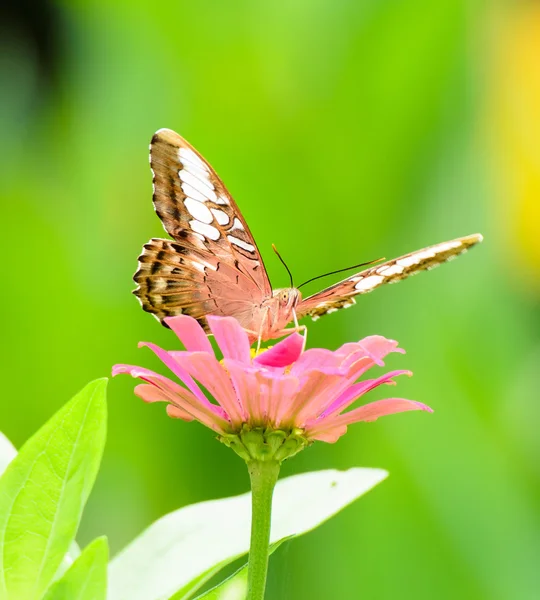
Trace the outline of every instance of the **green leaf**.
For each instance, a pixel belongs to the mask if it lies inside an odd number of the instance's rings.
[[[158,600],[175,595],[175,600],[188,599],[217,571],[248,551],[251,513],[251,496],[247,493],[240,496],[211,501],[185,507],[162,518],[153,524],[112,560],[109,573],[109,600]],[[274,496],[271,541],[275,542],[287,537],[306,533],[324,522],[385,478],[387,474],[385,470],[356,468],[343,472],[332,470],[306,473],[279,480]]]
[[[231,576],[210,590],[196,598],[196,600],[243,600],[247,597],[248,583],[248,568],[247,563]],[[176,595],[169,600],[178,600]]]
[[[17,454],[16,449],[4,434],[0,432],[0,477]],[[75,540],[70,546],[69,550],[64,557],[58,571],[55,576],[55,579],[59,578],[71,565],[80,554],[80,550]]]
[[[106,537],[101,537],[89,544],[66,572],[63,577],[53,584],[46,594],[43,600],[106,600],[107,584],[108,546]]]
[[[243,600],[246,598],[248,586],[248,564],[246,563],[228,578],[216,586],[196,598],[196,600]],[[271,545],[269,549],[270,556],[280,545],[295,536],[290,536]],[[176,595],[169,600],[180,600]]]
[[[73,541],[70,546],[59,567],[57,572],[52,580],[57,580],[69,569],[76,559],[80,556],[81,552],[79,547],[75,540]]]
[[[4,472],[7,467],[15,457],[17,453],[16,449],[4,434],[0,432],[0,475]]]
[[[214,565],[193,579],[171,596],[170,600],[188,600],[193,597],[196,592],[208,581],[222,569],[232,561],[228,559]]]
[[[0,479],[0,599],[32,600],[41,598],[57,572],[74,539],[83,509],[96,477],[104,446],[106,430],[106,411],[105,394],[107,379],[100,379],[89,384],[49,420],[22,448]]]

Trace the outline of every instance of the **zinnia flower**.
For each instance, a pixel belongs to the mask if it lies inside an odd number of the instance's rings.
[[[303,336],[293,333],[269,349],[252,358],[248,336],[235,319],[228,317],[207,316],[208,324],[224,359],[218,359],[203,329],[195,319],[184,315],[169,318],[165,321],[185,346],[186,351],[166,351],[151,343],[139,344],[149,347],[183,385],[164,376],[141,367],[121,364],[113,367],[113,375],[126,372],[145,382],[135,387],[135,393],[146,402],[166,402],[169,416],[189,421],[197,420],[217,433],[219,438],[247,460],[260,456],[261,449],[278,460],[291,456],[314,440],[333,443],[346,432],[349,424],[361,421],[372,421],[382,416],[410,410],[432,411],[429,407],[421,403],[400,398],[390,398],[373,402],[345,412],[357,399],[382,384],[393,384],[397,375],[412,375],[408,370],[394,370],[373,379],[357,380],[375,365],[384,366],[383,358],[391,352],[402,352],[395,341],[379,336],[370,336],[356,343],[348,343],[333,351],[317,348],[303,351]],[[208,400],[206,391],[217,403]]]

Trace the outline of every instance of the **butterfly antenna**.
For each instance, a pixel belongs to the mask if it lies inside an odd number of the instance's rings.
[[[386,259],[383,257],[371,261],[358,264],[345,268],[326,273],[312,278],[308,280],[301,284],[298,288],[299,289],[305,285],[319,279],[327,276],[336,274],[347,271],[353,269],[374,264]]]
[[[287,265],[274,244],[272,244],[272,248],[275,253],[286,269],[289,275],[290,279],[290,287],[294,289],[293,277],[291,272]]]

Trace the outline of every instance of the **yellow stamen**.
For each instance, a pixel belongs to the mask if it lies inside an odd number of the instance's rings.
[[[252,360],[267,350],[271,349],[274,346],[269,346],[265,348],[260,348],[258,349],[254,348],[250,348],[250,355]]]

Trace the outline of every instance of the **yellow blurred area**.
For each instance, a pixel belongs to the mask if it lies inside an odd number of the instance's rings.
[[[540,285],[540,5],[536,2],[505,3],[493,12],[489,34],[488,85],[485,95],[487,107],[486,123],[496,166],[494,176],[498,207],[498,227],[506,241],[505,250],[514,260],[512,267],[523,279],[525,285],[536,286]]]

